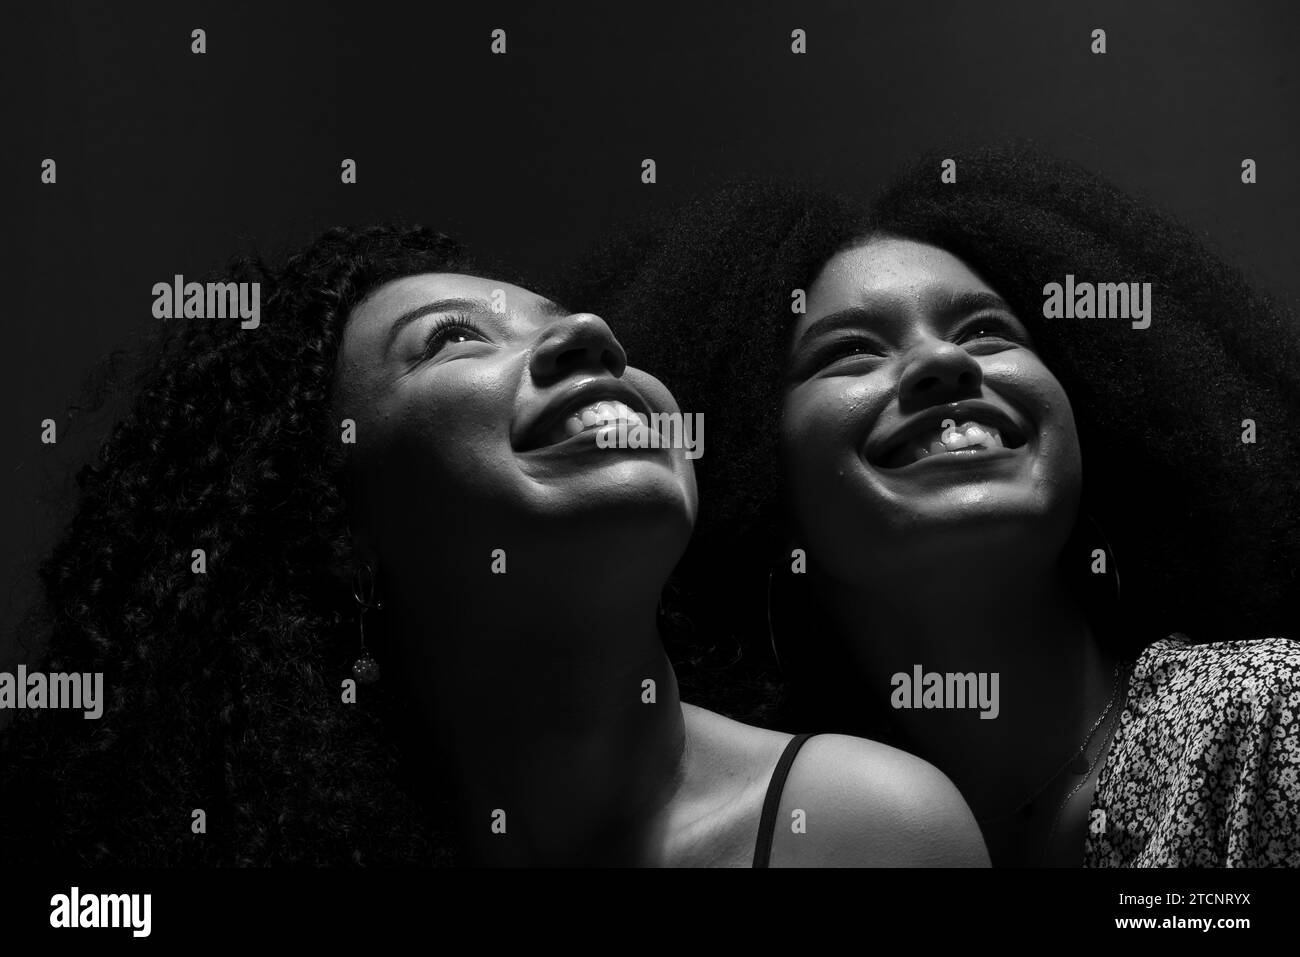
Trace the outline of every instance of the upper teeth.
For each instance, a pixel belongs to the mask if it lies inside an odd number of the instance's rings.
[[[564,436],[574,436],[586,430],[625,421],[632,425],[647,426],[648,422],[644,416],[618,400],[607,400],[591,404],[575,411],[563,421]]]
[[[940,428],[919,435],[909,445],[914,461],[918,461],[926,456],[941,452],[954,452],[964,449],[982,447],[992,448],[1005,447],[999,429],[972,421],[965,421],[959,424],[949,418],[943,422]]]

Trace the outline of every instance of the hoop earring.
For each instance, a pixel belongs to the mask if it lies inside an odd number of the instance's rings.
[[[769,573],[767,578],[766,597],[765,601],[767,622],[771,649],[778,671],[783,673],[784,671],[776,644],[771,601],[775,566],[769,568]]]
[[[374,684],[380,677],[380,666],[370,654],[365,644],[364,623],[366,612],[371,610],[382,611],[382,602],[375,599],[376,574],[372,566],[367,562],[362,562],[354,574],[354,598],[360,607],[358,622],[360,642],[360,657],[352,664],[352,673],[359,682],[366,685]]]
[[[1118,557],[1108,537],[1098,521],[1094,518],[1090,512],[1085,511],[1081,514],[1086,522],[1100,539],[1107,562],[1107,577],[1113,579],[1114,591],[1114,603],[1117,608],[1122,598],[1122,590],[1118,564]],[[1091,558],[1093,549],[1089,549],[1088,553]],[[1097,573],[1089,572],[1090,576]]]

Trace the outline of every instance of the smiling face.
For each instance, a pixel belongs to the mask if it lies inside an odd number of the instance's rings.
[[[356,420],[354,532],[393,571],[463,582],[487,570],[493,549],[505,549],[510,575],[567,574],[574,590],[573,567],[612,560],[628,552],[662,567],[664,578],[684,548],[695,518],[696,498],[692,468],[681,449],[600,449],[595,441],[598,424],[630,415],[677,411],[673,398],[658,380],[627,365],[622,348],[604,322],[592,314],[571,314],[526,289],[474,276],[442,273],[408,276],[381,286],[351,311],[339,356],[335,405],[339,416]]]
[[[898,238],[878,237],[829,259],[809,291],[807,310],[793,331],[780,437],[783,477],[796,536],[823,572],[840,581],[861,583],[883,573],[924,571],[951,559],[974,558],[1006,544],[1037,560],[1054,560],[1069,534],[1079,497],[1081,461],[1072,411],[1060,384],[1037,356],[1024,326],[989,285],[957,258],[939,248]]]

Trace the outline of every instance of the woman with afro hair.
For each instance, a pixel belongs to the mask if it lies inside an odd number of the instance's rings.
[[[605,448],[598,436],[678,407],[659,381],[628,365],[622,347],[599,316],[571,312],[519,286],[485,277],[450,239],[424,228],[331,229],[280,267],[245,262],[234,278],[261,284],[261,325],[246,331],[225,320],[185,322],[164,344],[130,411],[80,478],[82,498],[68,532],[41,571],[48,598],[47,663],[51,672],[103,672],[106,704],[99,720],[53,711],[24,711],[4,735],[2,840],[9,860],[125,865],[586,864],[757,866],[800,864],[987,864],[978,829],[952,784],[931,766],[889,747],[830,733],[809,739],[751,727],[683,702],[660,635],[659,596],[692,531],[697,504],[692,465],[681,448]],[[816,823],[807,830],[776,827],[794,808]]]
[[[787,693],[773,724],[793,731],[811,725],[880,739],[934,762],[970,801],[996,866],[1300,866],[1300,588],[1300,346],[1294,317],[1254,289],[1190,231],[1079,167],[1020,144],[924,157],[867,207],[804,190],[748,183],[695,202],[663,227],[593,255],[567,299],[607,316],[634,358],[662,378],[688,412],[705,414],[710,447],[698,464],[702,509],[696,537],[677,572],[678,612],[721,644],[741,647],[752,683],[783,682]],[[1063,288],[1094,296],[1091,307],[1057,308]],[[957,159],[957,181],[943,182],[943,157]]]

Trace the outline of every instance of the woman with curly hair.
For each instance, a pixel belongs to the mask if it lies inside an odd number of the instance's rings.
[[[430,863],[448,859],[448,839],[434,825],[450,811],[461,861],[494,864],[742,865],[987,862],[977,829],[951,783],[929,765],[887,747],[834,734],[808,739],[754,728],[682,702],[656,624],[660,593],[691,532],[697,505],[693,471],[683,448],[606,448],[599,436],[678,408],[658,380],[634,368],[602,319],[569,311],[516,285],[484,278],[450,239],[422,228],[332,229],[280,268],[246,264],[235,278],[262,283],[261,325],[245,331],[224,320],[189,324],[166,344],[132,411],[81,478],[84,496],[69,532],[43,570],[50,614],[49,668],[104,673],[107,704],[98,722],[28,711],[5,736],[5,845],[34,858],[133,864]],[[795,813],[814,826],[777,828]]]
[[[570,300],[607,314],[633,354],[663,377],[684,407],[707,415],[711,448],[698,467],[703,507],[699,533],[680,570],[697,628],[739,635],[754,670],[764,666],[754,647],[768,644],[789,686],[784,728],[810,723],[882,739],[936,763],[970,801],[996,865],[1199,866],[1300,865],[1300,682],[1296,574],[1300,550],[1300,352],[1294,320],[1211,253],[1193,234],[1083,170],[1017,146],[956,154],[957,182],[943,183],[940,155],[920,161],[864,212],[852,203],[773,186],[740,186],[696,203],[641,247],[597,257]],[[1050,297],[1104,283],[1127,284],[1129,312],[1059,309]]]

